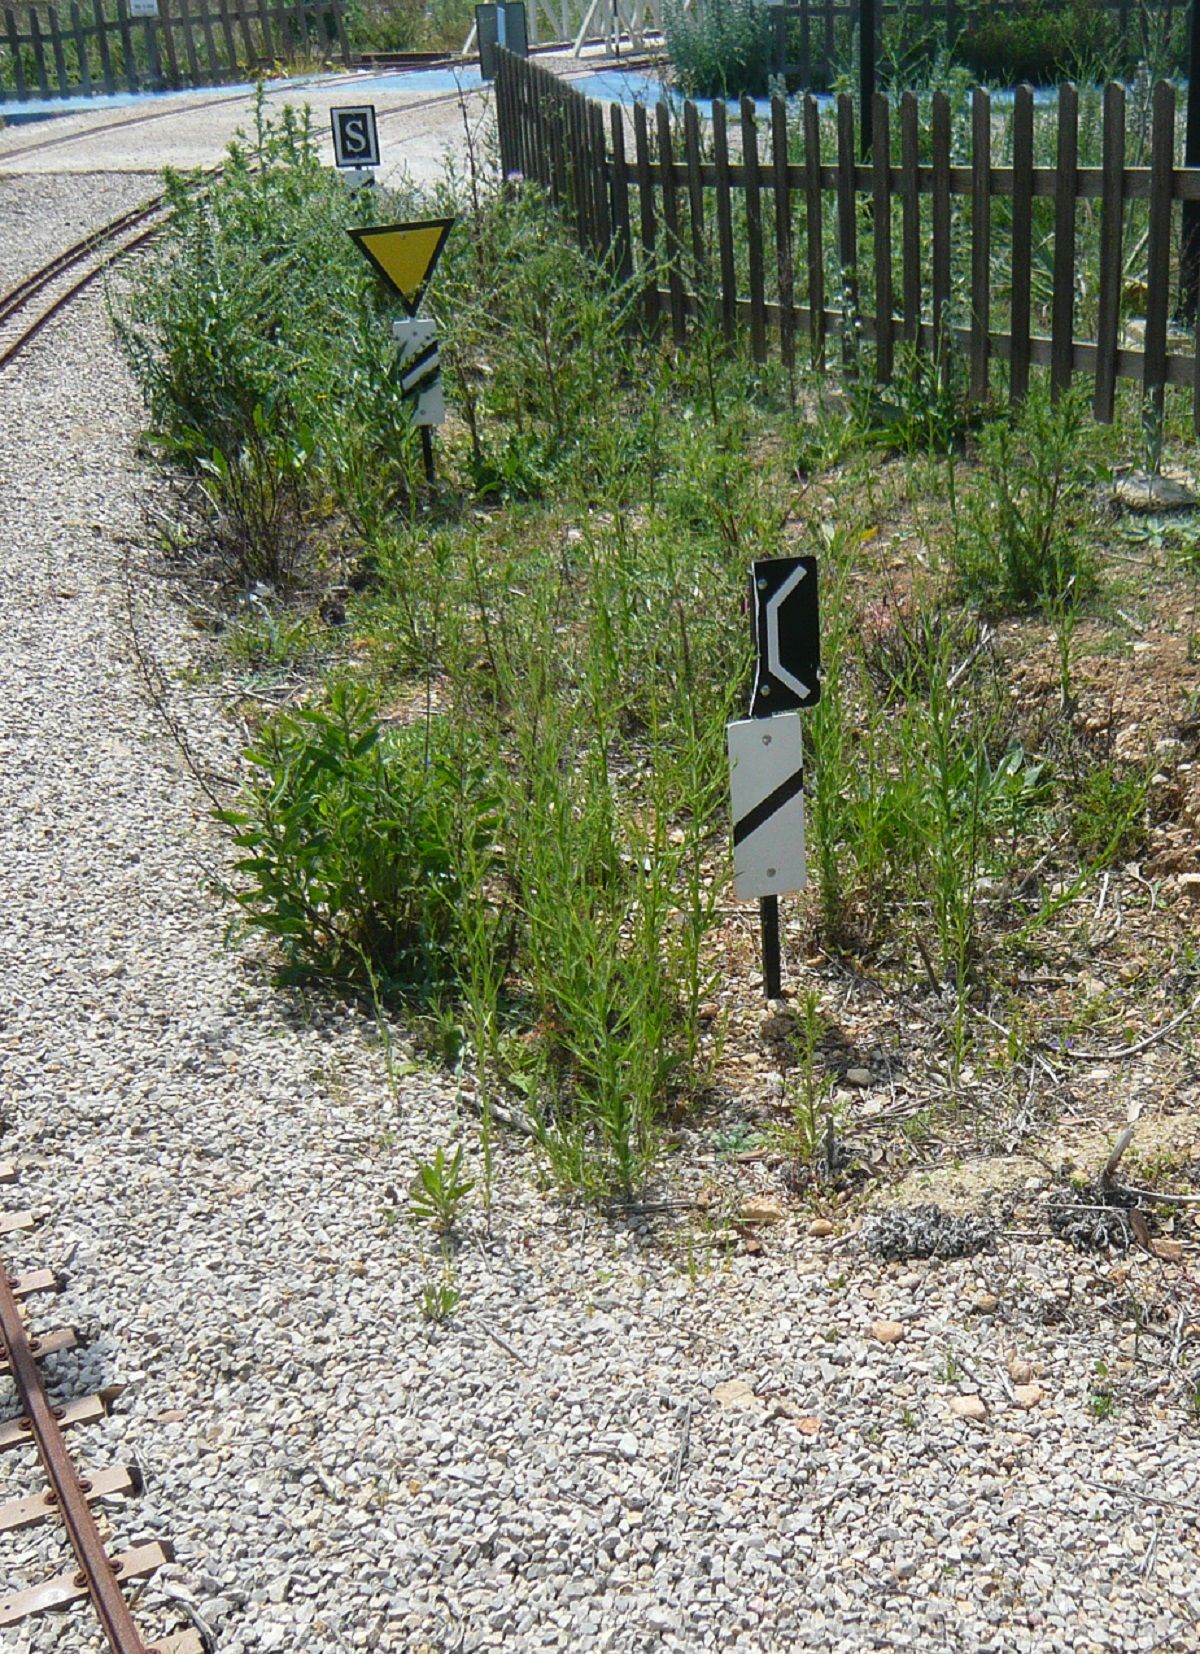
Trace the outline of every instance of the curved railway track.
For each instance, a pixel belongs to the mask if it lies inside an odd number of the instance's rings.
[[[96,230],[61,253],[0,298],[0,370],[9,364],[57,314],[87,289],[90,284],[124,256],[147,243],[159,230],[166,213],[165,198],[161,193]]]
[[[78,1568],[0,1597],[0,1627],[14,1626],[29,1618],[89,1601],[113,1654],[206,1654],[204,1640],[193,1630],[180,1630],[150,1644],[143,1639],[121,1588],[125,1582],[144,1579],[174,1558],[168,1542],[142,1543],[116,1556],[109,1555],[91,1505],[98,1500],[138,1494],[141,1484],[135,1467],[116,1466],[80,1473],[67,1447],[64,1432],[103,1417],[108,1408],[102,1396],[78,1396],[63,1404],[52,1401],[38,1364],[43,1357],[76,1346],[74,1329],[59,1329],[35,1336],[26,1328],[21,1301],[61,1284],[49,1269],[15,1277],[0,1263],[0,1341],[5,1359],[0,1374],[11,1385],[16,1413],[0,1423],[0,1452],[36,1452],[46,1483],[44,1490],[0,1506],[0,1533],[23,1529],[58,1518]],[[28,1210],[0,1214],[0,1235],[8,1236],[35,1227],[36,1215]],[[0,1181],[12,1182],[16,1176],[11,1167],[0,1168]]]

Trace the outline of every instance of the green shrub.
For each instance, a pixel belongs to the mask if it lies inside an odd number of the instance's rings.
[[[1100,472],[1097,438],[1082,391],[1071,391],[1054,404],[1047,389],[1036,387],[1014,416],[1006,414],[989,422],[979,434],[979,471],[964,501],[964,519],[954,549],[960,585],[990,608],[1019,609],[1080,598],[1095,582],[1095,562],[1091,539],[1096,513],[1096,482]]]
[[[768,10],[756,0],[697,0],[695,9],[687,12],[674,0],[667,0],[663,14],[664,36],[675,79],[686,96],[729,99],[744,94],[761,97],[768,91],[771,68],[771,22]]]
[[[442,750],[439,726],[383,729],[366,690],[344,682],[333,685],[326,705],[283,715],[268,723],[245,755],[254,772],[236,807],[218,813],[242,853],[235,867],[243,882],[233,892],[245,927],[276,939],[284,953],[283,981],[318,977],[389,993],[430,992],[448,980],[462,891],[455,876],[456,845],[461,834],[488,844],[491,825],[483,779],[457,754]]]
[[[985,4],[972,15],[957,44],[956,54],[983,82],[1006,84],[1025,82],[1049,84],[1075,77],[1084,66],[1104,65],[1105,74],[1115,74],[1131,66],[1121,44],[1117,22],[1099,0],[1070,0],[1064,5],[1037,0],[1012,11]]]
[[[1071,824],[1072,836],[1078,848],[1093,864],[1104,865],[1127,860],[1138,852],[1146,838],[1145,810],[1148,776],[1134,767],[1099,763],[1086,772],[1075,791],[1071,804]]]

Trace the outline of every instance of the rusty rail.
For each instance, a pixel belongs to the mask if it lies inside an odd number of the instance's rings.
[[[59,1516],[79,1567],[75,1574],[64,1574],[0,1600],[0,1627],[89,1597],[113,1654],[204,1654],[201,1639],[190,1630],[149,1645],[142,1637],[123,1595],[122,1581],[144,1577],[174,1558],[170,1544],[156,1540],[117,1556],[109,1556],[88,1499],[140,1491],[140,1478],[133,1468],[115,1467],[81,1476],[64,1442],[63,1429],[103,1416],[106,1409],[101,1397],[82,1397],[65,1406],[51,1403],[38,1363],[42,1357],[75,1344],[71,1329],[30,1337],[18,1301],[31,1293],[59,1285],[51,1271],[41,1270],[15,1278],[0,1264],[0,1341],[20,1411],[18,1418],[0,1426],[0,1449],[34,1444],[49,1485],[44,1492],[0,1506],[0,1532]],[[0,1234],[33,1227],[34,1213],[24,1212],[0,1218]],[[11,1181],[12,1169],[2,1168],[0,1180]]]

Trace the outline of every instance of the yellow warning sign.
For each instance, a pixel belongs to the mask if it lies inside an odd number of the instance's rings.
[[[349,231],[363,253],[393,290],[398,294],[410,316],[415,316],[455,218],[404,224],[356,228]]]

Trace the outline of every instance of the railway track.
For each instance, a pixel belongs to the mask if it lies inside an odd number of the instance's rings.
[[[120,259],[148,243],[161,228],[168,212],[161,192],[75,243],[0,298],[0,371],[10,364],[47,324]],[[401,107],[379,111],[379,122],[458,101],[458,91],[439,94]],[[63,138],[63,142],[85,141],[108,127]]]
[[[77,1336],[70,1327],[33,1335],[27,1327],[21,1304],[35,1294],[53,1290],[61,1283],[45,1268],[15,1277],[0,1263],[0,1341],[5,1359],[0,1374],[11,1384],[16,1413],[0,1423],[0,1453],[36,1453],[46,1484],[43,1490],[0,1506],[0,1535],[58,1519],[73,1553],[77,1568],[0,1597],[0,1628],[14,1626],[32,1617],[89,1601],[113,1654],[206,1654],[204,1641],[195,1630],[181,1630],[149,1643],[142,1637],[122,1590],[124,1583],[145,1579],[174,1557],[169,1543],[153,1541],[110,1556],[91,1506],[97,1501],[138,1494],[141,1483],[136,1468],[119,1465],[80,1473],[71,1457],[64,1434],[103,1417],[108,1408],[102,1396],[78,1396],[63,1404],[51,1400],[38,1363],[46,1356],[76,1346]],[[19,1211],[0,1214],[0,1237],[35,1227],[35,1213]],[[14,1182],[13,1168],[2,1167],[0,1181]]]
[[[165,198],[161,193],[115,219],[68,248],[0,298],[0,370],[10,363],[43,329],[60,312],[118,260],[148,242],[158,231],[166,215]]]

